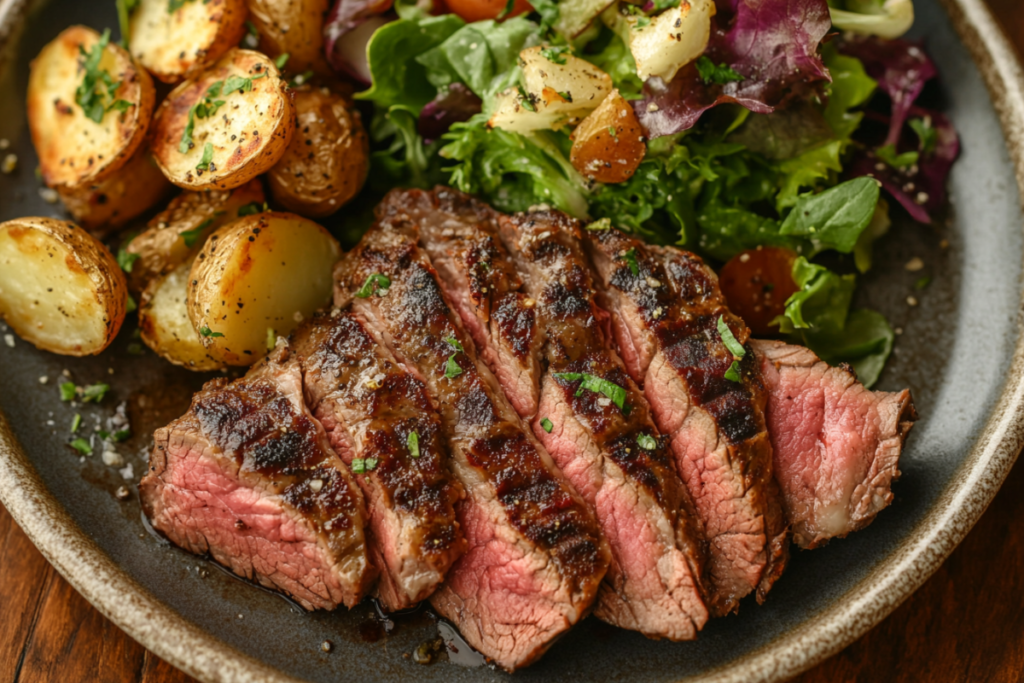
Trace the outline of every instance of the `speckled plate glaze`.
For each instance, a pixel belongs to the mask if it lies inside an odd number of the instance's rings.
[[[860,303],[883,310],[902,332],[880,388],[912,387],[922,416],[909,441],[893,505],[869,528],[821,550],[799,553],[763,608],[744,602],[740,615],[711,622],[695,643],[655,642],[587,620],[558,643],[539,664],[514,676],[518,681],[777,681],[793,675],[835,653],[876,624],[925,581],[964,536],[992,499],[1021,448],[1024,411],[1024,349],[1019,318],[1024,240],[1019,188],[1023,186],[1024,81],[1013,53],[980,0],[916,0],[919,17],[912,36],[924,39],[941,72],[941,85],[930,86],[925,98],[948,112],[962,135],[964,153],[951,178],[951,213],[931,228],[904,219],[875,249],[879,263],[863,284]],[[135,493],[123,503],[113,493],[126,480],[96,456],[80,460],[66,445],[73,413],[82,412],[87,428],[126,402],[136,436],[121,448],[135,476],[143,469],[152,429],[181,413],[204,378],[175,369],[151,355],[125,355],[134,322],[130,319],[115,348],[94,359],[68,359],[40,352],[21,341],[0,345],[0,498],[42,552],[89,601],[147,648],[203,681],[359,681],[476,682],[511,678],[486,668],[464,668],[445,662],[423,667],[404,656],[437,632],[424,613],[397,618],[397,627],[385,634],[367,604],[350,612],[304,614],[285,601],[215,570],[213,565],[167,546],[145,531]],[[0,175],[0,219],[60,213],[41,199],[32,170],[36,164],[26,129],[24,98],[29,60],[66,25],[117,26],[113,0],[0,1],[0,138],[8,139],[21,162],[15,175]],[[57,385],[66,369],[79,384],[108,380],[115,388],[103,405],[74,408],[59,400]],[[902,265],[915,256],[923,258],[934,283],[920,294]],[[330,654],[320,650],[324,639],[334,643]],[[917,307],[906,303],[911,293],[921,300]]]

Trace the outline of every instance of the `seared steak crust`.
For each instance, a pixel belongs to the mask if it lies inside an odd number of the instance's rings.
[[[735,611],[739,600],[757,587],[760,601],[781,572],[788,556],[785,523],[772,472],[772,452],[763,414],[767,399],[756,357],[748,350],[741,363],[738,383],[724,377],[734,360],[716,328],[721,317],[739,342],[746,345],[750,330],[727,309],[714,273],[697,257],[679,249],[652,247],[612,229],[588,233],[591,254],[603,283],[608,305],[619,314],[613,317],[613,329],[633,378],[642,383],[661,430],[670,436],[680,471],[693,497],[710,544],[708,570],[712,593],[710,608],[715,615]]]
[[[752,340],[751,344],[760,361],[770,396],[766,414],[774,449],[774,470],[781,489],[787,517],[792,525],[794,541],[803,548],[814,548],[867,526],[892,500],[891,482],[899,478],[898,461],[906,438],[917,417],[910,392],[872,392],[862,386],[848,367],[830,367],[807,348],[771,341]]]
[[[535,432],[598,515],[611,546],[613,558],[596,611],[597,616],[616,625],[653,636],[679,640],[694,638],[709,615],[701,597],[700,578],[705,560],[701,529],[687,492],[675,470],[670,444],[655,428],[646,400],[611,347],[603,326],[609,315],[597,306],[591,273],[579,245],[579,224],[559,212],[538,212],[501,218],[501,234],[537,308],[543,342],[541,408],[533,422]],[[622,409],[602,393],[581,389],[582,380],[565,377],[586,373],[623,388],[625,396]]]
[[[189,413],[156,432],[149,472],[139,485],[143,506],[154,527],[176,544],[196,554],[206,554],[242,576],[291,595],[306,608],[334,609],[340,602],[350,607],[361,601],[376,575],[365,545],[363,498],[347,469],[329,445],[322,428],[305,409],[301,395],[301,373],[284,347],[234,383],[221,378],[208,383],[194,398]]]
[[[352,299],[354,312],[403,364],[423,379],[448,434],[455,473],[468,491],[459,515],[468,543],[467,553],[454,565],[444,585],[430,598],[441,615],[455,622],[468,642],[505,669],[513,670],[537,659],[556,637],[580,619],[590,607],[608,565],[608,551],[595,520],[497,388],[495,379],[478,361],[471,342],[445,300],[435,272],[417,246],[419,228],[404,209],[401,195],[393,193],[378,210],[378,222],[337,268],[336,304],[343,307]],[[370,276],[379,272],[391,280],[385,293],[351,299]]]
[[[533,301],[523,292],[521,279],[507,261],[507,255],[498,238],[497,213],[488,206],[458,191],[440,187],[431,192],[412,190],[390,196],[392,200],[400,196],[402,209],[420,228],[420,245],[426,252],[438,274],[444,294],[459,314],[466,329],[473,338],[481,358],[502,384],[510,401],[519,414],[529,418],[536,412],[539,391],[537,362],[539,338],[536,332],[536,313]]]
[[[424,384],[401,368],[389,353],[377,343],[350,312],[339,311],[332,315],[318,314],[293,334],[293,343],[303,369],[305,391],[310,408],[324,426],[334,448],[349,466],[355,458],[375,463],[375,467],[355,476],[368,502],[371,551],[382,573],[378,589],[380,599],[387,610],[405,609],[428,597],[443,580],[450,565],[465,551],[465,542],[456,519],[454,505],[461,495],[462,487],[451,480],[447,467],[447,450],[439,418],[428,400]]]

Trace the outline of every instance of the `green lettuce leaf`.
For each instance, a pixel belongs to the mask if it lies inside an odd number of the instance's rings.
[[[831,249],[847,254],[853,250],[861,234],[873,218],[880,194],[879,184],[872,178],[862,177],[842,183],[817,194],[802,195],[779,229],[780,235],[804,237],[813,247],[813,253]]]

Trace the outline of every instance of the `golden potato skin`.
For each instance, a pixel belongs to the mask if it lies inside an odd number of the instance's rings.
[[[139,327],[142,341],[157,354],[174,364],[195,371],[208,371],[220,369],[226,366],[210,357],[206,352],[199,334],[192,325],[187,308],[187,285],[192,263],[187,261],[166,274],[157,277],[149,282],[139,304]]]
[[[632,177],[647,152],[642,130],[631,106],[615,89],[594,111],[581,122],[572,135],[573,143],[570,155],[571,164],[587,178],[603,183],[621,183]]]
[[[285,155],[267,176],[273,199],[290,211],[312,218],[324,217],[333,214],[356,195],[364,185],[369,169],[369,142],[359,114],[349,101],[325,88],[305,86],[294,93],[297,118],[296,131]]]
[[[188,281],[188,309],[190,318],[210,356],[229,365],[249,366],[267,353],[268,328],[283,336],[288,334],[304,319],[331,301],[333,286],[333,269],[341,254],[340,245],[324,228],[314,222],[291,213],[269,212],[244,218],[223,227],[211,236],[194,262]]]
[[[167,274],[189,260],[201,250],[207,237],[222,226],[237,220],[240,208],[253,203],[263,206],[265,198],[261,182],[256,179],[232,191],[212,190],[198,192],[184,191],[171,201],[167,208],[148,222],[147,229],[134,238],[125,249],[130,253],[139,255],[128,277],[129,288],[134,292],[142,292],[150,281]],[[189,234],[192,245],[186,243],[183,233]],[[201,226],[205,226],[199,235],[194,234]]]
[[[110,251],[93,236],[72,223],[44,217],[28,217],[0,223],[0,314],[20,337],[42,349],[63,355],[82,356],[97,354],[104,350],[116,337],[126,314],[128,292],[124,275]]]
[[[275,65],[264,55],[255,51],[234,49],[228,53],[213,67],[180,84],[164,101],[155,114],[151,134],[154,158],[171,183],[188,190],[233,189],[270,170],[283,156],[293,136],[295,124],[295,112],[290,91]],[[219,82],[225,83],[232,77],[253,79],[250,92],[235,91],[212,99],[225,102],[215,115],[204,118],[194,117],[193,146],[184,155],[179,149],[193,106],[203,101],[210,87]],[[213,158],[208,170],[198,169],[207,143],[213,147]]]
[[[89,51],[100,39],[98,32],[83,26],[71,26],[44,48],[31,64],[27,102],[28,122],[44,182],[58,191],[80,190],[86,184],[99,182],[126,164],[145,140],[155,101],[155,90],[150,76],[127,52],[113,43],[106,45],[100,67],[121,83],[113,98],[133,104],[124,112],[108,111],[99,124],[88,118],[76,102],[75,95],[84,78],[80,70],[80,48]]]
[[[147,145],[142,145],[127,164],[97,183],[90,183],[79,189],[58,191],[65,206],[79,224],[98,237],[102,237],[123,226],[133,219],[144,213],[163,200],[173,189],[156,164]]]
[[[245,0],[190,0],[172,13],[168,12],[168,0],[141,0],[130,19],[131,33],[129,51],[156,78],[167,83],[177,83],[214,63],[240,42],[246,30],[245,24],[247,13]]]
[[[274,59],[287,52],[289,57],[286,67],[290,73],[299,74],[312,70],[316,75],[330,76],[334,75],[324,56],[324,23],[330,8],[330,0],[248,0],[249,16],[259,34],[259,50]]]

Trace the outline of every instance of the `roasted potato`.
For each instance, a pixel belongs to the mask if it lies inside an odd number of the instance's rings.
[[[127,253],[139,255],[132,266],[128,279],[129,288],[136,293],[144,290],[150,281],[175,269],[192,258],[203,246],[208,236],[225,224],[235,221],[243,214],[259,213],[265,200],[261,182],[257,179],[231,191],[212,190],[199,192],[184,192],[170,202],[166,209],[148,222],[147,229],[135,237],[126,247]]]
[[[213,67],[180,84],[159,107],[153,120],[152,145],[155,159],[170,181],[183,188],[194,190],[235,188],[266,172],[280,160],[290,143],[295,128],[295,112],[290,92],[278,69],[266,56],[254,51],[236,49],[229,52]]]
[[[574,125],[598,106],[613,89],[611,77],[598,67],[559,48],[535,46],[522,51],[520,55],[520,66],[523,71],[523,87],[509,89],[497,96],[497,104],[488,125],[513,132],[524,133],[545,129],[557,129],[567,125]]]
[[[43,49],[31,65],[27,100],[28,122],[44,183],[61,192],[80,190],[90,183],[98,183],[125,165],[133,156],[145,139],[154,105],[155,91],[150,76],[127,52],[86,26],[71,26]]]
[[[245,0],[139,0],[138,5],[131,15],[129,49],[132,55],[159,80],[169,83],[176,83],[208,67],[237,45],[244,35],[247,12]]]
[[[210,356],[229,365],[251,365],[267,352],[269,330],[278,335],[286,335],[304,319],[331,300],[333,266],[342,253],[338,242],[318,224],[293,214],[274,212],[247,217],[223,227],[209,238],[192,266],[188,286],[189,316]]]
[[[226,366],[208,355],[199,334],[193,326],[188,314],[187,303],[187,286],[192,265],[191,261],[186,261],[165,275],[158,276],[149,282],[139,304],[139,326],[143,342],[159,355],[172,363],[196,371],[206,371],[219,369]]]
[[[716,12],[715,0],[688,0],[647,19],[647,25],[640,25],[641,15],[625,12],[626,3],[618,4],[607,9],[602,15],[602,20],[620,35],[634,57],[638,76],[644,81],[656,75],[669,83],[679,69],[701,56],[704,52],[710,37],[711,21]]]
[[[65,206],[79,224],[97,236],[102,237],[152,208],[168,195],[173,188],[156,165],[147,145],[142,145],[128,163],[106,178],[96,183],[90,183],[79,189],[58,191]]]
[[[125,316],[128,293],[125,278],[116,260],[104,245],[84,230],[74,224],[50,218],[30,217],[0,223],[0,314],[19,336],[42,349],[63,355],[82,356],[101,353],[117,335]]]
[[[310,70],[319,75],[333,76],[333,71],[329,66],[324,55],[324,22],[331,3],[327,0],[248,0],[249,16],[259,35],[258,50],[274,59],[284,54],[289,55],[286,66],[290,73],[300,74]]]
[[[646,152],[642,129],[631,105],[615,89],[588,117],[584,119],[572,134],[573,143],[570,154],[570,162],[584,177],[603,183],[618,183],[627,181],[636,171]]]
[[[296,131],[285,155],[267,175],[273,199],[287,209],[312,218],[330,216],[355,196],[365,183],[369,168],[369,143],[358,112],[349,101],[327,89],[306,86],[294,92],[297,117]]]

